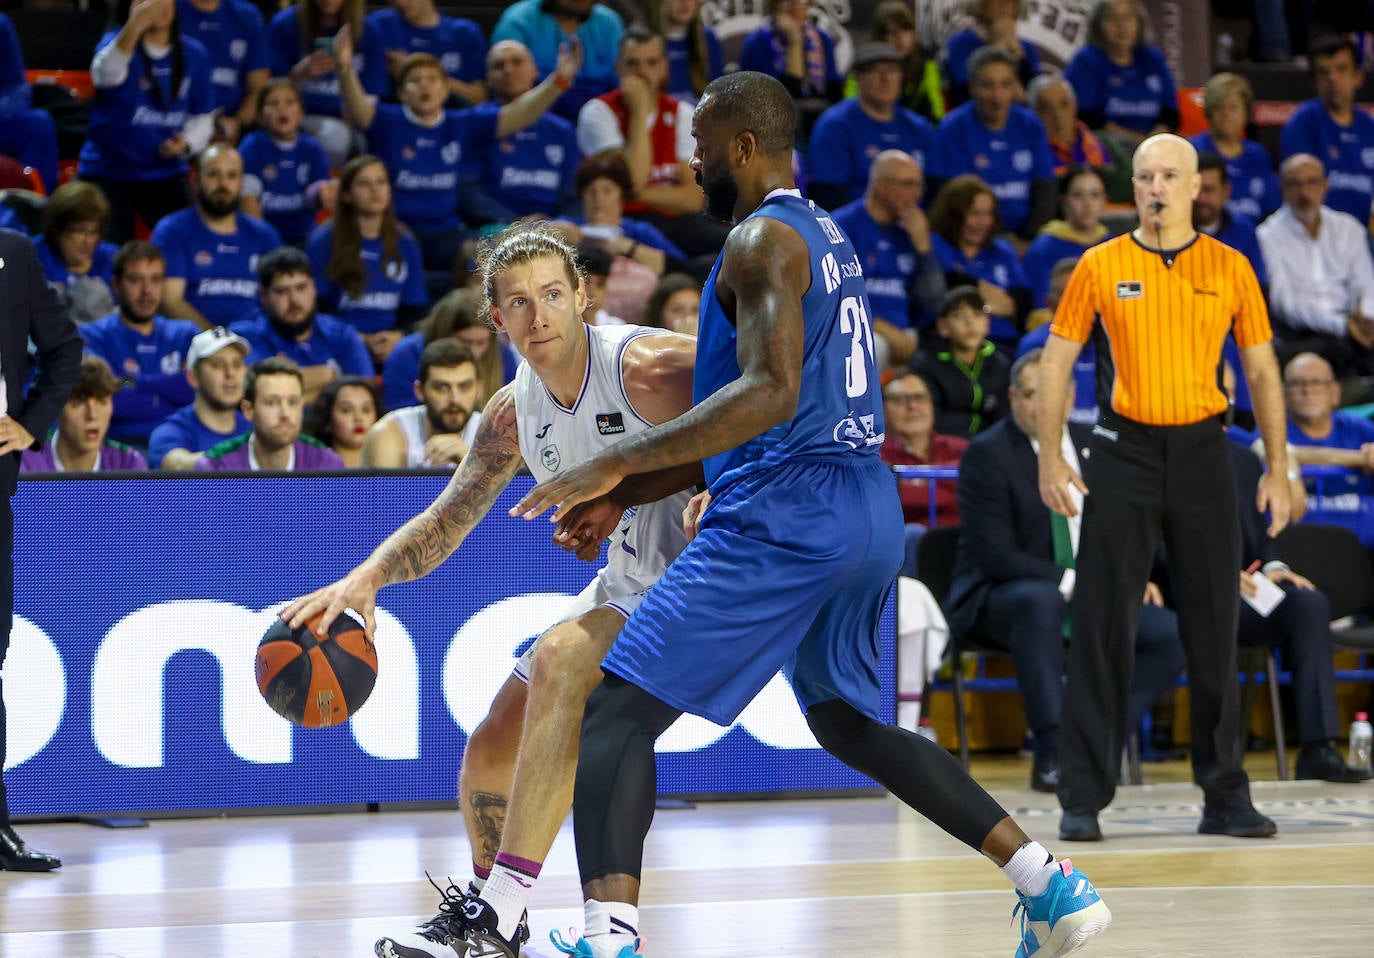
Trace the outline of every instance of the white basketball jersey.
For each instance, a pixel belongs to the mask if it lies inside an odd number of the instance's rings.
[[[651,425],[637,415],[625,394],[622,377],[622,355],[631,339],[663,332],[656,329],[629,325],[608,327],[584,327],[589,343],[589,365],[579,394],[571,409],[563,406],[551,394],[526,362],[520,363],[513,382],[521,453],[536,481],[545,481],[593,456],[622,439],[645,430]],[[685,491],[659,501],[628,509],[609,540],[607,566],[601,574],[610,573],[627,581],[614,585],[613,592],[638,592],[651,586],[686,544],[680,516],[692,493]]]
[[[383,421],[396,424],[407,441],[407,468],[432,466],[426,458],[425,448],[427,440],[426,420],[427,414],[425,406],[422,404],[395,409],[383,416]],[[475,438],[481,415],[476,413],[470,417],[461,434],[462,441],[470,448]],[[443,463],[443,467],[456,468],[453,464]]]

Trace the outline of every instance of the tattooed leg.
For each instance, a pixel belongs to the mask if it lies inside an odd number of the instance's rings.
[[[459,779],[460,800],[476,873],[483,877],[490,871],[500,847],[519,743],[523,727],[526,692],[526,684],[512,675],[494,699],[485,720],[473,731],[467,743]]]

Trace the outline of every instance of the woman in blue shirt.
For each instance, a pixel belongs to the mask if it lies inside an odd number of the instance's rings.
[[[655,33],[664,37],[669,67],[666,93],[689,103],[695,103],[700,97],[706,84],[724,73],[724,60],[722,46],[714,30],[703,23],[700,0],[650,0],[645,12],[647,25]]]
[[[1001,345],[1010,346],[1019,338],[1032,302],[1031,289],[1012,243],[999,237],[1001,230],[996,196],[986,182],[971,174],[963,174],[949,181],[936,196],[929,215],[932,247],[945,271],[949,289],[970,284],[978,288],[991,319],[988,338]]]
[[[174,0],[119,0],[114,9],[114,21],[122,26],[107,32],[98,45],[90,68],[97,93],[78,166],[80,177],[100,186],[111,206],[109,238],[118,245],[134,237],[135,215],[150,229],[165,215],[189,205],[188,158],[205,147],[212,133],[214,100],[208,53],[197,41],[181,37]]]
[[[1131,150],[1151,134],[1175,130],[1180,125],[1176,86],[1161,49],[1145,43],[1147,25],[1144,13],[1134,0],[1095,0],[1087,18],[1087,42],[1073,57],[1064,72],[1077,97],[1079,118],[1094,130],[1103,130]]]
[[[1224,160],[1232,191],[1227,207],[1234,213],[1243,214],[1258,223],[1281,205],[1278,180],[1268,149],[1246,137],[1254,98],[1250,84],[1238,74],[1227,72],[1215,75],[1205,85],[1203,93],[1203,109],[1208,122],[1208,130],[1189,139],[1200,154],[1214,153]]]
[[[91,183],[76,181],[62,185],[52,195],[43,209],[42,234],[35,242],[35,249],[49,285],[57,289],[74,321],[84,324],[107,314],[116,309],[112,286],[114,257],[119,248],[101,238],[109,220],[110,206],[98,187]]]
[[[316,279],[320,303],[326,311],[357,329],[379,368],[410,325],[422,318],[428,306],[420,247],[409,230],[397,220],[392,203],[392,191],[386,167],[378,157],[366,153],[349,161],[342,171],[334,219],[318,228],[305,246]]]

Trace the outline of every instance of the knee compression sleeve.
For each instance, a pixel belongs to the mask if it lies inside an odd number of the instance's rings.
[[[588,700],[583,723],[574,797],[574,830],[582,882],[620,873],[639,879],[641,873],[643,844],[653,817],[656,794],[655,740],[682,713],[615,675],[608,675]]]
[[[950,754],[929,740],[894,725],[880,725],[841,700],[832,700],[810,708],[806,720],[822,747],[849,766],[875,780],[887,790],[960,841],[978,851],[995,824],[1007,816],[1006,811],[977,784]]]

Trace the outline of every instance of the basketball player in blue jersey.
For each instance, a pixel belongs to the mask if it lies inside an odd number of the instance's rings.
[[[360,612],[371,634],[377,590],[384,585],[418,578],[444,562],[482,518],[523,462],[537,478],[550,478],[620,439],[675,417],[690,408],[694,339],[635,326],[589,327],[580,318],[588,302],[576,253],[551,226],[511,229],[482,260],[483,286],[492,320],[524,359],[513,382],[500,389],[487,405],[469,451],[440,499],[394,534],[346,577],[288,605],[280,615],[295,627],[323,612],[322,630],[346,607]],[[612,528],[606,565],[570,607],[564,620],[542,635],[494,700],[486,719],[467,741],[460,781],[461,798],[480,889],[488,873],[528,868],[545,856],[570,808],[583,703],[601,677],[598,665],[630,613],[685,543],[681,517],[689,497],[682,491],[702,478],[699,462],[653,477],[654,486],[625,487],[601,508],[600,533],[583,539],[598,545]],[[384,958],[465,958],[463,906],[471,896],[450,885],[435,917],[415,932],[378,940],[376,953]]]
[[[694,386],[696,404],[689,413],[619,443],[532,490],[511,512],[531,518],[557,505],[556,517],[616,486],[627,475],[703,460],[711,499],[695,537],[632,614],[602,665],[606,678],[587,702],[574,800],[576,843],[586,903],[585,935],[572,945],[555,936],[555,946],[580,958],[628,958],[636,954],[642,847],[655,809],[654,741],[685,711],[728,726],[779,669],[784,669],[821,745],[1001,867],[1019,891],[1023,934],[1017,957],[1066,955],[1109,926],[1111,914],[1084,875],[1034,842],[946,751],[909,731],[879,722],[877,624],[903,553],[900,511],[894,480],[879,459],[883,417],[865,287],[853,247],[830,218],[796,191],[791,164],[796,112],[783,84],[763,74],[740,71],[709,83],[694,114],[695,170],[712,215],[736,222],[703,292]],[[519,948],[501,930],[513,924],[504,902],[470,910],[469,955],[516,956]]]

